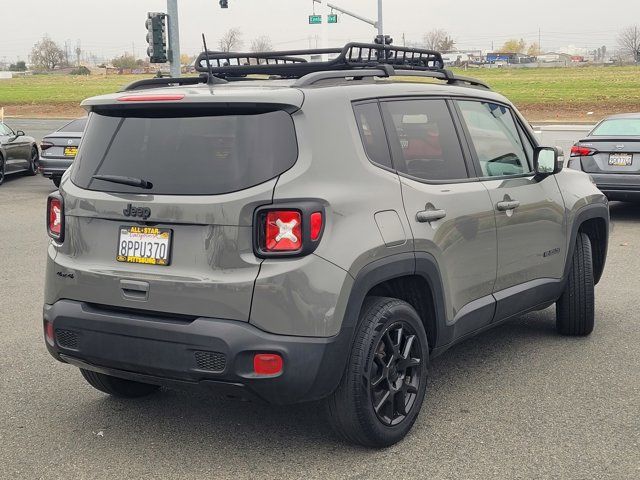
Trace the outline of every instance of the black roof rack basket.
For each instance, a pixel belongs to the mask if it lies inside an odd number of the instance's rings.
[[[196,60],[195,67],[198,72],[209,73],[219,78],[236,77],[258,74],[288,78],[299,78],[310,73],[337,70],[349,70],[369,68],[380,68],[386,66],[396,67],[403,70],[440,71],[445,67],[440,52],[423,49],[364,43],[350,43],[341,48],[297,50],[253,53],[221,52],[202,52]],[[314,61],[312,57],[323,56],[333,57],[326,61]],[[207,56],[211,64],[211,71],[207,66]]]

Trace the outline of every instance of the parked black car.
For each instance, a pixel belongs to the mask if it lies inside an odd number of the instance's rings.
[[[4,182],[5,176],[9,174],[24,172],[30,175],[35,175],[38,170],[38,161],[39,155],[37,145],[35,139],[25,134],[22,130],[14,131],[11,127],[0,121],[0,185]]]
[[[41,153],[39,170],[45,177],[50,178],[58,188],[61,178],[64,173],[72,164],[75,157],[86,126],[87,118],[83,117],[72,121],[62,127],[58,130],[44,137],[41,143]]]

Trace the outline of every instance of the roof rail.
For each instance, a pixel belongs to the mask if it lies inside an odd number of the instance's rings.
[[[261,74],[286,78],[299,78],[312,73],[378,67],[385,65],[411,70],[426,71],[444,69],[444,62],[440,53],[432,50],[363,43],[350,43],[341,48],[296,50],[272,52],[245,53],[227,52],[202,52],[196,60],[195,67],[198,72],[210,73],[219,78],[235,77],[256,74]],[[335,56],[327,61],[312,61],[312,57],[322,55]],[[207,55],[212,65],[210,71],[206,64]]]
[[[129,91],[140,90],[165,86],[171,86],[194,85],[208,82],[208,76],[205,74],[194,77],[181,77],[177,78],[173,77],[160,77],[135,81],[125,86],[121,91]],[[225,79],[216,78],[214,83],[226,83]]]
[[[359,79],[370,77],[388,77],[397,76],[433,78],[443,80],[452,85],[458,85],[465,84],[470,86],[483,88],[488,90],[492,90],[487,84],[478,80],[472,78],[461,76],[457,76],[449,70],[444,69],[440,70],[426,71],[405,70],[392,67],[388,65],[384,65],[379,68],[369,69],[359,69],[336,71],[324,71],[311,73],[297,80],[293,85],[297,87],[306,87],[314,85],[325,80],[350,78]]]

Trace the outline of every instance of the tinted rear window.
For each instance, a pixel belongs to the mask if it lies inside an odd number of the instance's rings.
[[[592,132],[592,136],[640,136],[640,119],[632,118],[627,119],[617,119],[607,120],[603,122]]]
[[[86,126],[87,120],[86,118],[83,118],[72,121],[58,130],[58,132],[83,132]]]
[[[284,110],[255,114],[184,116],[162,116],[157,113],[128,113],[126,117],[109,114],[92,113],[72,173],[72,181],[82,188],[110,192],[149,193],[175,195],[208,195],[228,193],[252,187],[276,177],[293,166],[297,158],[297,144],[293,120]],[[93,175],[112,175],[144,179],[154,185],[150,190],[93,179]]]

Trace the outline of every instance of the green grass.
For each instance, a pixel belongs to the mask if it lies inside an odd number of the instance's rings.
[[[457,73],[478,78],[486,82],[495,90],[503,94],[518,105],[562,105],[567,103],[575,105],[598,104],[624,104],[637,103],[640,110],[640,67],[577,67],[573,68],[492,69],[472,69],[465,71],[458,70]]]
[[[543,107],[574,107],[593,105],[606,106],[626,105],[632,107],[637,104],[640,111],[640,67],[581,67],[575,68],[493,69],[470,69],[466,71],[457,70],[458,73],[478,78],[485,81],[495,90],[505,95],[516,104],[522,106],[532,105]],[[24,106],[53,105],[72,108],[76,106],[87,97],[116,91],[127,83],[145,77],[132,75],[82,76],[42,75],[8,80],[0,80],[0,106]]]
[[[146,77],[131,75],[112,75],[106,76],[100,75],[88,76],[52,75],[38,75],[29,77],[17,78],[6,80],[0,80],[0,106],[15,105],[44,104],[70,104],[77,105],[84,99],[91,96],[115,92],[128,83]]]

